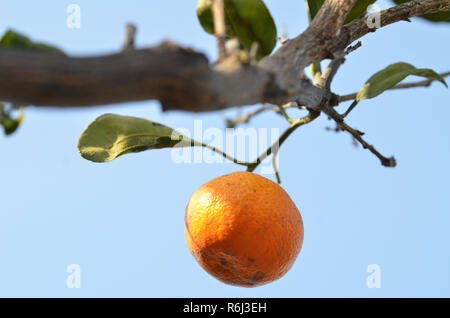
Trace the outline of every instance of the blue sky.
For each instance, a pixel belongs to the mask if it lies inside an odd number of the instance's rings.
[[[213,178],[243,168],[233,164],[176,164],[171,161],[170,150],[151,151],[125,156],[106,164],[94,164],[81,158],[76,148],[77,139],[86,126],[99,115],[109,112],[146,118],[174,127],[193,129],[194,120],[201,119],[204,127],[224,128],[224,117],[237,115],[237,110],[208,114],[162,113],[157,102],[151,101],[79,110],[60,110],[27,108],[25,121],[16,134],[8,138],[0,136],[1,203],[0,208],[0,296],[51,297],[337,297],[450,296],[450,257],[449,248],[450,202],[449,91],[438,82],[427,88],[389,92],[371,100],[363,101],[348,118],[348,123],[365,132],[367,140],[378,147],[383,154],[396,156],[399,166],[393,169],[384,168],[369,152],[352,146],[350,136],[326,131],[325,127],[332,124],[323,116],[313,123],[298,130],[282,147],[280,157],[282,185],[300,209],[304,220],[305,238],[303,248],[294,266],[282,279],[264,286],[250,289],[228,286],[214,279],[201,269],[186,247],[183,228],[184,210],[191,195],[201,184]],[[212,58],[216,57],[215,40],[201,30],[195,15],[196,1],[43,1],[3,0],[0,6],[0,33],[11,27],[35,39],[55,43],[72,55],[92,55],[118,51],[123,39],[124,25],[131,21],[138,26],[137,42],[139,47],[154,45],[166,38],[191,46]],[[338,74],[332,88],[338,94],[354,93],[375,72],[392,63],[401,61],[441,71],[449,71],[448,52],[450,48],[448,26],[430,24],[415,18],[412,23],[401,22],[364,37],[362,47],[350,55]],[[308,25],[303,1],[284,1],[266,0],[280,30],[285,26],[290,38],[298,34]],[[254,127],[285,128],[285,122],[275,114],[265,113],[250,122]],[[66,8],[72,2],[81,6],[81,29],[68,29]],[[66,288],[66,269],[69,264],[78,264],[81,269],[81,288]],[[381,269],[381,288],[368,288],[366,267],[377,263]],[[382,9],[391,6],[389,1],[377,1]]]

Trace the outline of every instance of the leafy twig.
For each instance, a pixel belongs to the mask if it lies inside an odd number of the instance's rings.
[[[410,83],[398,84],[393,87],[388,89],[389,90],[400,89],[404,89],[418,87],[427,87],[431,85],[431,83],[435,80],[425,80],[421,81],[413,82]],[[343,95],[339,96],[339,102],[349,101],[352,100],[356,99],[357,93],[353,93],[351,94]],[[442,73],[438,74],[444,78],[450,76],[450,71]]]

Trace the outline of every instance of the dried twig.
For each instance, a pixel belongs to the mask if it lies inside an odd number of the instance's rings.
[[[359,41],[354,45],[352,45],[348,47],[345,51],[337,54],[335,54],[335,59],[343,58],[347,55],[348,55],[356,50],[362,46],[362,42],[360,41]]]
[[[135,25],[130,23],[126,25],[126,34],[125,39],[122,45],[122,50],[130,50],[135,48],[135,38],[137,29]]]
[[[364,149],[368,149],[371,152],[377,157],[379,158],[383,166],[388,167],[396,167],[396,161],[394,157],[390,157],[388,158],[384,156],[378,151],[377,151],[375,147],[366,142],[362,137],[364,133],[351,127],[345,123],[343,117],[339,114],[332,108],[328,106],[325,106],[322,111],[335,121],[339,128],[350,133],[354,139],[355,139],[361,144]]]
[[[254,117],[259,114],[268,110],[272,110],[281,115],[283,115],[282,111],[281,111],[280,107],[284,110],[291,108],[299,108],[299,107],[296,103],[292,102],[293,103],[288,103],[284,105],[280,106],[268,104],[265,104],[259,107],[252,111],[251,111],[244,115],[239,116],[235,118],[226,120],[227,126],[227,128],[233,128],[242,123],[247,123]]]
[[[396,161],[394,157],[388,157],[390,158],[385,157],[371,145],[366,142],[362,137],[362,135],[360,131],[354,129],[348,125],[344,122],[340,122],[342,123],[338,123],[339,127],[343,130],[347,131],[348,132],[362,145],[364,149],[367,149],[380,159],[382,165],[386,167],[395,167],[396,165]]]

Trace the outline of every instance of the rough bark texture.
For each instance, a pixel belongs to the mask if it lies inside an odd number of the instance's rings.
[[[165,110],[210,111],[236,106],[268,102],[278,104],[295,101],[312,109],[319,109],[320,105],[329,94],[326,89],[316,87],[302,76],[303,69],[312,63],[328,58],[332,58],[334,53],[341,51],[353,41],[373,31],[367,27],[366,19],[362,18],[342,27],[343,21],[357,0],[327,0],[307,30],[297,37],[288,41],[275,53],[256,64],[244,62],[237,56],[231,56],[213,68],[204,55],[168,42],[164,42],[158,46],[150,49],[128,50],[118,54],[104,56],[83,58],[69,57],[46,53],[8,50],[4,49],[0,50],[0,99],[25,105],[65,107],[75,107],[101,105],[154,99],[159,100]],[[450,9],[450,0],[416,0],[381,12],[381,25],[383,26],[419,15]]]
[[[418,0],[414,1],[411,1],[395,7],[380,11],[380,22],[382,28],[390,24],[402,21],[409,21],[409,18],[435,12],[450,10],[450,0],[442,0],[438,1],[430,0]],[[343,26],[341,34],[342,38],[347,38],[346,45],[360,38],[369,33],[377,31],[374,29],[367,26],[367,18],[360,18],[347,25]]]

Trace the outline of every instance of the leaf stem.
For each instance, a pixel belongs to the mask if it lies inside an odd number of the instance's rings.
[[[358,102],[359,101],[354,100],[352,104],[351,104],[347,110],[342,116],[343,118],[347,117],[348,114],[357,106]]]
[[[276,160],[278,153],[279,148],[275,149],[272,155],[272,164],[274,171],[278,184],[281,184],[281,180],[279,174],[276,162]]]
[[[192,146],[200,146],[211,150],[217,153],[226,159],[234,163],[245,166],[247,167],[247,171],[252,172],[258,167],[260,163],[264,161],[268,156],[273,155],[272,162],[278,183],[281,183],[278,171],[276,165],[276,156],[281,146],[292,133],[298,128],[303,125],[307,124],[311,122],[320,116],[320,112],[315,111],[311,111],[307,116],[297,119],[293,119],[289,118],[290,125],[283,133],[267,150],[260,154],[256,160],[252,162],[244,162],[230,156],[221,150],[213,146],[203,143],[192,140]]]
[[[239,161],[239,160],[235,158],[230,156],[224,152],[217,148],[206,144],[195,141],[193,141],[193,145],[196,146],[200,146],[211,150],[217,153],[226,159],[234,163],[248,167],[253,165],[253,163]]]

